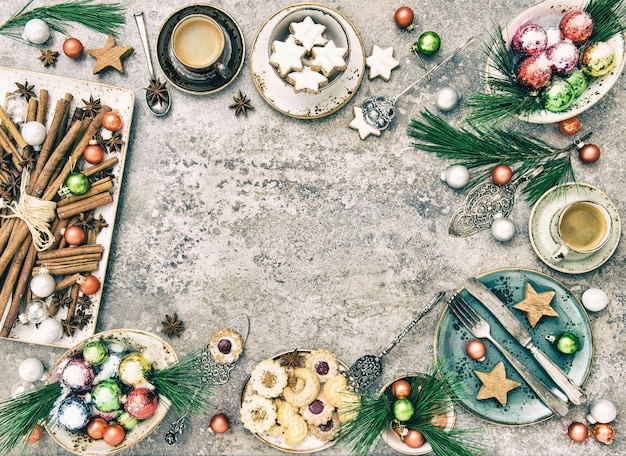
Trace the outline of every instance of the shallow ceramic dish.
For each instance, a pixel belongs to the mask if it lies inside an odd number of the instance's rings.
[[[614,68],[607,74],[601,77],[589,79],[589,86],[581,96],[575,99],[569,108],[563,112],[554,113],[543,109],[535,114],[519,116],[520,120],[532,123],[543,124],[559,122],[577,115],[590,108],[606,95],[618,79],[626,63],[625,54],[624,35],[616,34],[608,42],[616,52],[616,62]],[[562,16],[570,10],[583,8],[587,2],[580,0],[547,0],[531,7],[521,13],[510,22],[503,30],[503,37],[508,47],[514,34],[522,25],[534,23],[545,28],[557,28]],[[496,75],[500,74],[488,63],[486,69],[488,75]]]
[[[104,285],[108,261],[126,160],[126,155],[131,129],[134,107],[134,93],[127,89],[76,79],[17,69],[0,67],[0,93],[12,92],[16,90],[15,82],[23,83],[26,79],[29,85],[33,85],[36,94],[41,89],[46,89],[49,93],[48,126],[51,121],[55,103],[69,93],[74,96],[70,106],[70,113],[76,108],[85,106],[83,100],[89,100],[90,96],[101,101],[102,105],[108,105],[122,116],[123,125],[120,131],[124,142],[119,153],[107,153],[105,159],[116,155],[119,162],[111,169],[113,177],[114,185],[112,190],[113,202],[95,209],[94,216],[102,215],[109,225],[103,228],[96,238],[97,242],[103,245],[104,251],[97,271],[92,272]],[[90,297],[92,304],[87,312],[93,315],[83,329],[77,329],[71,337],[66,335],[57,341],[49,343],[42,341],[35,325],[14,324],[8,338],[22,342],[67,348],[94,334],[103,289],[102,285],[98,292]],[[62,308],[54,318],[61,320],[66,318],[67,308]],[[110,133],[102,128],[101,133],[104,138],[110,137]],[[0,103],[4,104],[4,98],[0,98]],[[3,323],[3,314],[0,318],[0,323]]]
[[[271,447],[289,453],[299,453],[306,454],[321,451],[331,447],[335,444],[334,440],[325,442],[309,433],[305,440],[297,445],[289,445],[285,443],[283,435],[275,436],[268,433],[254,433],[256,437]],[[249,376],[244,385],[241,396],[241,404],[248,397],[254,393],[249,382]],[[339,372],[348,371],[348,367],[339,359]],[[298,353],[304,356],[312,351],[305,349],[299,349]],[[278,360],[282,356],[292,352],[284,352],[273,357],[274,360]]]
[[[357,31],[348,19],[339,12],[324,5],[310,4],[294,4],[279,10],[266,20],[258,32],[251,47],[250,64],[252,77],[258,91],[268,104],[281,113],[296,118],[320,118],[334,113],[346,104],[355,94],[363,78],[365,67],[365,56],[362,41]],[[275,68],[269,63],[272,43],[275,39],[284,40],[288,35],[289,23],[303,20],[308,15],[317,23],[326,26],[328,38],[335,40],[338,47],[345,42],[349,50],[347,61],[347,69],[330,79],[330,83],[315,94],[302,92],[295,94],[293,86],[280,77]]]
[[[107,455],[126,450],[138,443],[153,432],[166,415],[170,405],[167,399],[159,394],[159,404],[154,414],[146,420],[141,420],[135,428],[127,433],[125,439],[120,445],[113,447],[102,440],[93,440],[85,433],[68,431],[57,425],[47,427],[48,432],[55,442],[66,450],[76,454],[85,455]],[[50,374],[45,383],[57,382],[59,366],[67,359],[81,353],[85,344],[92,340],[99,340],[115,342],[142,353],[156,370],[162,369],[177,361],[177,357],[172,347],[161,339],[149,333],[136,330],[113,330],[96,334],[71,348],[50,369]]]
[[[158,61],[165,78],[173,85],[179,89],[188,93],[202,95],[218,92],[226,87],[235,80],[243,66],[245,55],[245,44],[242,32],[237,22],[227,12],[213,5],[201,4],[192,4],[175,11],[162,23],[157,39],[156,53]],[[178,62],[174,56],[170,45],[171,37],[175,26],[183,19],[192,14],[202,15],[213,18],[223,28],[225,39],[225,46],[221,61],[228,69],[227,78],[222,77],[216,70],[210,70],[203,72],[194,72],[187,69]]]
[[[554,416],[553,412],[545,406],[495,347],[486,340],[487,350],[486,359],[483,363],[470,359],[465,352],[465,345],[474,338],[458,321],[447,306],[440,316],[435,333],[435,359],[444,363],[442,373],[456,376],[461,382],[459,403],[470,412],[480,418],[491,423],[506,425],[526,425],[536,423]],[[529,282],[538,293],[549,291],[556,292],[550,304],[560,317],[543,317],[533,329],[527,321],[526,314],[516,309],[511,310],[532,335],[534,344],[568,374],[577,385],[582,386],[589,375],[593,357],[593,339],[589,318],[580,303],[564,285],[548,276],[536,271],[524,269],[498,269],[477,278],[490,289],[510,308],[524,299],[525,284]],[[464,289],[459,289],[459,294],[490,324],[493,336],[545,384],[556,392],[560,392],[528,351],[519,344],[506,332],[485,307]],[[482,384],[473,371],[490,372],[500,361],[504,362],[507,377],[522,384],[509,392],[506,406],[501,406],[495,399],[477,400],[476,396]],[[580,337],[581,349],[573,355],[560,354],[544,337],[548,335],[557,334],[568,330]]]
[[[544,194],[533,207],[529,220],[529,233],[532,246],[539,258],[551,268],[564,273],[578,274],[591,271],[603,265],[614,253],[620,240],[621,226],[619,214],[616,207],[606,194],[593,186],[587,184],[571,182],[553,188]],[[551,235],[551,226],[559,221],[554,216],[560,209],[566,205],[578,200],[586,200],[593,201],[607,208],[613,220],[612,230],[609,239],[600,250],[584,258],[575,259],[567,257],[556,263],[552,258],[552,254],[556,248],[556,244]]]
[[[431,445],[427,442],[417,448],[412,448],[403,443],[388,425],[381,434],[383,441],[396,451],[404,454],[415,455],[421,455],[430,453],[433,451]],[[410,383],[413,378],[418,377],[424,377],[424,374],[416,373],[409,373],[396,378],[385,385],[381,388],[380,394],[384,394],[396,380],[405,379]],[[444,430],[449,432],[454,427],[456,416],[452,402],[446,416],[447,421]]]

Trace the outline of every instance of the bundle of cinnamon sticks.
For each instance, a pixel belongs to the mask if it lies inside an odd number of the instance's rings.
[[[70,117],[70,107],[73,97],[70,93],[56,102],[45,140],[38,153],[24,141],[17,126],[0,106],[0,166],[0,189],[12,188],[14,194],[5,191],[0,195],[6,202],[7,197],[17,202],[24,192],[43,201],[56,201],[56,216],[50,222],[50,230],[55,240],[46,251],[38,252],[27,224],[21,217],[8,217],[8,211],[0,212],[0,277],[0,316],[7,314],[0,331],[0,337],[8,337],[19,314],[32,297],[29,287],[30,279],[44,266],[57,280],[56,294],[50,300],[57,300],[65,294],[69,296],[68,314],[63,322],[67,336],[73,335],[72,323],[79,293],[79,283],[82,276],[98,269],[104,246],[96,243],[96,234],[108,224],[101,217],[95,218],[94,210],[113,201],[111,190],[115,184],[109,176],[92,182],[89,192],[79,196],[61,197],[58,192],[69,175],[81,161],[84,149],[100,131],[102,117],[112,109],[104,104],[94,117],[85,116],[82,109],[76,108],[75,115]],[[26,121],[35,120],[45,123],[49,93],[43,88],[38,97],[30,99]],[[85,245],[68,246],[63,237],[64,229],[78,223],[87,233]],[[80,172],[93,179],[103,171],[113,167],[117,162],[117,157],[113,156],[97,165],[91,166]],[[30,170],[28,186],[22,185],[17,195],[16,188],[24,169]]]

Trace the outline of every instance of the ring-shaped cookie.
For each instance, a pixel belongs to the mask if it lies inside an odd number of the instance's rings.
[[[318,395],[320,391],[320,382],[316,373],[309,369],[305,368],[298,368],[294,371],[294,375],[298,381],[295,387],[290,386],[286,386],[283,391],[283,396],[286,401],[297,407],[302,407],[312,402]]]

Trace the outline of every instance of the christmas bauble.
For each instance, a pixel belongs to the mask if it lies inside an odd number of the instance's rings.
[[[100,282],[98,278],[93,275],[89,274],[84,277],[81,281],[79,288],[81,292],[87,295],[92,295],[96,293],[100,288]]]
[[[71,194],[76,195],[81,195],[85,193],[89,190],[90,186],[89,180],[86,176],[79,172],[72,172],[67,178],[65,182],[66,187],[68,188]]]
[[[117,422],[127,431],[131,430],[135,428],[139,422],[136,418],[131,416],[128,412],[122,412],[117,418]]]
[[[144,382],[146,378],[146,374],[151,371],[151,364],[141,353],[135,352],[127,355],[122,359],[118,368],[118,374],[121,381],[128,385],[135,386]]]
[[[88,423],[86,427],[86,431],[89,436],[93,439],[97,440],[103,438],[104,430],[108,425],[107,421],[103,418],[99,417],[93,417]]]
[[[74,391],[80,392],[81,391],[86,391],[90,389],[94,378],[94,371],[91,365],[81,358],[71,358],[65,365],[62,370],[60,377],[61,382],[67,387]]]
[[[400,421],[407,421],[413,416],[414,412],[414,407],[412,403],[406,398],[401,398],[403,399],[398,399],[394,402],[393,407],[393,411],[394,417]]]
[[[77,39],[72,37],[68,37],[64,42],[62,47],[64,52],[66,56],[70,58],[75,59],[81,56],[83,52],[83,47],[82,43]]]
[[[37,299],[31,301],[26,305],[25,312],[19,316],[20,321],[24,324],[32,323],[37,324],[42,323],[48,316],[48,309],[44,301]]]
[[[491,176],[494,183],[498,185],[504,185],[510,182],[513,174],[512,170],[509,166],[504,164],[501,164],[494,167],[491,173]]]
[[[556,74],[563,75],[567,75],[576,68],[579,56],[578,48],[570,41],[562,41],[549,47],[546,51],[546,55],[550,61],[553,70]]]
[[[220,434],[226,432],[229,428],[229,420],[225,414],[221,413],[215,415],[211,418],[210,425],[210,429],[214,432]]]
[[[559,352],[563,354],[570,355],[575,353],[581,349],[580,340],[575,334],[568,331],[564,331],[557,335],[546,335],[545,339],[552,343]]]
[[[609,299],[606,293],[600,289],[596,288],[590,288],[584,292],[581,297],[583,305],[586,309],[595,312],[599,311],[605,308],[609,304]]]
[[[606,399],[595,399],[590,406],[590,411],[587,417],[588,421],[593,424],[598,423],[609,423],[615,420],[617,413],[615,405],[610,401]]]
[[[46,318],[38,325],[37,333],[40,339],[44,342],[52,343],[58,340],[63,336],[64,332],[63,327],[60,321],[54,318]]]
[[[593,434],[596,440],[607,445],[611,443],[614,437],[615,433],[614,428],[609,424],[603,423],[599,423],[594,425],[593,430]]]
[[[31,382],[28,382],[20,381],[11,388],[11,397],[14,397],[25,392],[36,388],[35,384]]]
[[[106,443],[112,446],[116,446],[122,443],[125,437],[125,432],[124,428],[120,425],[116,423],[110,423],[104,430],[103,434],[103,438]]]
[[[30,121],[25,123],[21,127],[21,132],[22,137],[26,143],[36,148],[42,145],[45,140],[47,134],[47,130],[45,126],[41,123],[36,121]]]
[[[552,74],[551,62],[543,52],[542,54],[534,55],[525,57],[519,61],[516,67],[516,82],[524,89],[532,92],[540,89],[546,86],[550,81]]]
[[[120,130],[122,126],[123,122],[121,116],[116,112],[110,111],[103,116],[101,121],[103,128],[112,132]]]
[[[99,410],[106,413],[115,411],[120,409],[121,404],[122,392],[118,383],[112,379],[106,379],[96,385],[91,392],[92,404]]]
[[[439,36],[436,32],[432,31],[428,31],[421,34],[417,42],[417,49],[420,54],[429,56],[435,54],[439,49],[441,44],[441,40]]]
[[[559,28],[562,38],[569,40],[576,45],[579,45],[586,41],[591,35],[593,31],[593,20],[590,14],[580,9],[575,9],[565,14],[561,19],[559,24]]]
[[[515,33],[511,41],[511,47],[515,53],[522,56],[535,55],[542,53],[547,48],[548,36],[544,28],[535,24],[527,24],[520,27]]]
[[[57,417],[58,423],[64,428],[70,431],[77,431],[83,429],[89,421],[91,416],[91,406],[84,397],[70,396],[63,400],[58,408]]]
[[[409,429],[404,438],[404,442],[408,447],[413,448],[419,448],[425,443],[425,439],[423,435],[419,430],[413,429]]]
[[[56,282],[53,276],[49,273],[47,269],[42,268],[37,275],[32,278],[30,284],[30,289],[34,295],[40,298],[45,298],[53,294],[56,286]]]
[[[459,100],[459,96],[456,90],[450,87],[444,87],[437,92],[436,97],[436,104],[437,108],[441,111],[446,112],[450,111],[457,107]]]
[[[601,152],[598,146],[593,144],[584,144],[579,150],[579,156],[582,162],[587,164],[592,163],[596,161],[600,158]]]
[[[41,438],[43,435],[43,427],[39,424],[35,426],[35,427],[32,431],[28,437],[28,443],[32,444],[38,442]]]
[[[100,145],[96,144],[88,144],[83,152],[83,158],[90,164],[96,164],[100,163],[104,159],[105,153],[103,149]]]
[[[50,29],[47,23],[40,19],[35,18],[30,20],[25,24],[23,33],[22,37],[27,41],[33,44],[42,44],[48,40],[50,36]]]
[[[586,440],[590,434],[588,427],[584,423],[580,422],[572,422],[568,427],[567,433],[570,438],[574,441],[579,443]]]
[[[414,12],[410,7],[406,6],[402,6],[395,11],[394,16],[394,20],[397,26],[404,28],[410,31],[414,28],[414,22],[413,24],[414,16]]]
[[[399,399],[402,398],[407,398],[409,395],[411,390],[411,386],[409,382],[403,379],[397,379],[391,386],[391,392],[393,396]]]
[[[44,367],[41,361],[35,358],[27,358],[21,362],[18,368],[18,373],[21,379],[27,382],[33,382],[41,380],[43,376],[44,372]]]
[[[103,363],[108,357],[108,349],[106,345],[102,342],[98,340],[93,340],[86,343],[83,348],[83,358],[88,362],[93,365],[99,365]]]
[[[465,350],[467,355],[472,359],[481,362],[485,360],[486,351],[486,347],[483,341],[479,339],[474,339],[469,341],[466,345]]]
[[[566,81],[570,83],[573,89],[575,98],[581,96],[587,88],[589,84],[587,77],[582,70],[576,68],[567,76]]]
[[[126,400],[123,408],[132,416],[140,420],[146,419],[153,415],[158,406],[158,397],[155,391],[145,388],[135,388],[126,396]]]
[[[505,217],[502,217],[495,219],[491,226],[491,233],[494,238],[498,241],[502,242],[506,242],[512,239],[516,231],[515,226],[511,220]]]
[[[450,167],[445,171],[441,174],[441,179],[448,184],[451,188],[458,189],[462,188],[468,183],[470,179],[470,175],[468,170],[465,166],[458,164],[460,165],[454,165]]]
[[[616,57],[615,52],[611,45],[605,42],[597,42],[585,47],[580,56],[579,60],[582,71],[589,76],[596,77],[602,76],[608,73],[614,68],[616,61]]]
[[[574,99],[574,92],[572,87],[565,79],[555,78],[541,91],[541,101],[544,108],[548,111],[556,113],[564,111],[570,107]]]
[[[68,245],[75,246],[79,245],[83,243],[86,237],[84,230],[80,226],[76,225],[72,225],[64,229],[63,236]]]
[[[571,117],[573,118],[566,119],[560,122],[559,123],[559,130],[562,134],[570,136],[577,133],[581,129],[582,125],[581,121],[576,117]]]

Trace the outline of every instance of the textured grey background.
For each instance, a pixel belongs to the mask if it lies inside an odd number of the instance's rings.
[[[423,73],[409,48],[423,30],[435,30],[442,36],[442,57],[471,36],[488,31],[532,5],[534,1],[452,0],[409,2],[416,14],[416,30],[410,33],[396,28],[392,15],[401,2],[343,0],[326,3],[344,13],[360,32],[367,54],[373,45],[392,46],[401,65],[388,81],[364,79],[354,99],[340,111],[323,119],[304,121],[283,116],[265,103],[252,82],[247,52],[243,72],[224,91],[208,96],[193,96],[172,88],[173,107],[170,115],[160,120],[150,115],[142,100],[148,76],[132,12],[144,10],[153,49],[160,23],[188,2],[124,0],[128,18],[117,44],[134,46],[136,52],[124,62],[125,74],[109,71],[95,77],[90,55],[76,62],[61,57],[56,66],[43,70],[37,50],[1,36],[0,65],[40,71],[126,87],[136,93],[135,114],[111,256],[97,329],[137,328],[158,334],[163,316],[176,311],[187,325],[182,337],[169,340],[180,355],[199,347],[230,318],[246,313],[252,322],[246,350],[229,384],[215,388],[214,405],[232,419],[232,430],[216,437],[206,431],[211,413],[196,417],[182,444],[169,446],[162,440],[174,416],[172,412],[151,436],[124,454],[226,454],[247,455],[278,454],[244,429],[238,417],[238,397],[245,378],[257,361],[294,348],[330,347],[349,365],[364,353],[376,353],[389,344],[429,297],[439,290],[457,288],[465,277],[503,267],[520,267],[540,270],[565,283],[577,296],[590,286],[605,289],[612,301],[607,309],[590,317],[595,335],[595,358],[586,388],[590,398],[605,397],[615,402],[619,411],[615,444],[606,448],[592,439],[576,445],[565,435],[568,424],[586,415],[586,407],[574,408],[567,417],[520,428],[488,425],[459,409],[457,427],[480,428],[488,455],[625,455],[623,434],[625,361],[623,268],[626,254],[621,246],[605,266],[584,275],[564,275],[550,269],[537,258],[528,239],[529,205],[519,200],[511,216],[519,232],[509,243],[497,243],[487,231],[463,240],[447,236],[447,220],[465,196],[448,188],[438,179],[447,162],[413,148],[405,131],[410,119],[425,107],[434,109],[434,94],[439,87],[454,86],[465,97],[479,89],[484,56],[477,44],[447,64],[429,83],[420,85],[399,100],[397,122],[379,138],[360,139],[350,127],[353,105],[369,95],[396,95]],[[586,131],[594,131],[593,141],[603,149],[600,161],[588,167],[575,163],[579,180],[599,187],[611,197],[622,214],[625,208],[623,143],[625,123],[626,80],[622,77],[603,100],[580,116]],[[433,363],[433,337],[440,307],[426,317],[386,359],[383,382],[402,373],[427,369]],[[5,375],[0,376],[0,397],[7,397],[17,378],[16,368],[25,357],[38,357],[49,367],[64,350],[0,340],[0,358]],[[213,3],[231,13],[244,32],[247,49],[264,20],[289,1],[232,0]],[[526,127],[543,140],[562,146],[570,142],[552,125]],[[228,108],[240,89],[256,108],[245,118]],[[88,47],[101,47],[104,37],[77,26],[75,34]],[[64,454],[47,435],[28,454]],[[0,18],[6,18],[18,5],[3,0]],[[454,124],[467,112],[462,107],[446,117]],[[336,445],[324,454],[345,455],[348,449]],[[48,47],[60,49],[63,38],[57,33]],[[379,454],[393,454],[382,444]]]

